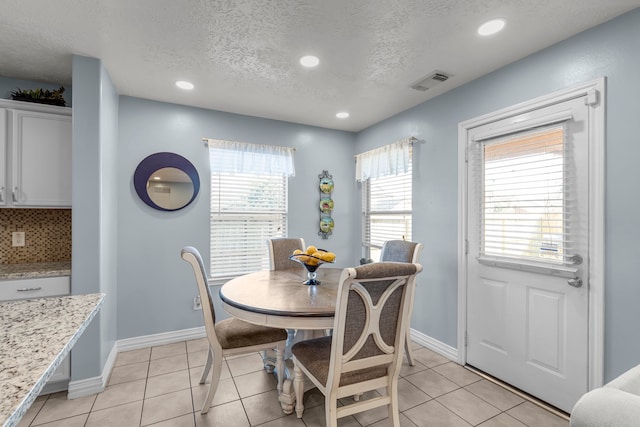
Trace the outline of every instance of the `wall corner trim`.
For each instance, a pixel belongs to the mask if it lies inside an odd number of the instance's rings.
[[[69,382],[67,398],[72,399],[83,397],[102,392],[105,388],[116,360],[118,352],[118,343],[116,342],[113,346],[108,356],[100,376]]]

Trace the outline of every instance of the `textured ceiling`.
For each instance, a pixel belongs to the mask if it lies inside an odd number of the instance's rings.
[[[71,85],[71,54],[101,58],[119,94],[343,130],[357,131],[639,6],[639,0],[215,0],[0,0],[0,76]],[[451,74],[451,79],[423,93],[410,89],[410,85],[435,69]],[[505,18],[508,24],[502,33],[483,39],[475,33],[478,24],[495,17]],[[316,54],[322,62],[316,69],[304,69],[297,64],[303,54]],[[180,78],[195,83],[195,90],[185,93],[173,85]],[[352,116],[344,121],[334,117],[337,111],[348,111]]]

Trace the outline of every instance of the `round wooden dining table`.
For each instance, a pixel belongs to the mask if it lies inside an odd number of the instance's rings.
[[[224,310],[232,316],[251,323],[296,330],[295,337],[287,343],[288,351],[293,343],[320,335],[319,331],[324,331],[333,328],[337,291],[342,268],[318,268],[316,273],[320,284],[311,286],[303,284],[307,277],[306,269],[293,269],[273,271],[268,270],[251,273],[230,280],[221,287],[219,292]],[[279,397],[283,411],[288,414],[294,410],[295,396],[290,378],[285,378],[282,392]]]
[[[312,330],[332,328],[336,301],[338,283],[342,269],[336,268],[319,268],[316,273],[321,285],[303,285],[306,278],[306,269],[293,269],[274,271],[266,270],[248,274],[230,280],[221,287],[220,294],[224,309],[233,316],[255,324],[300,330]]]

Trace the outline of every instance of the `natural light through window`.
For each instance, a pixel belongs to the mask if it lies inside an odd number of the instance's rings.
[[[409,148],[409,158],[406,172],[402,172],[392,175],[366,179],[362,183],[362,200],[363,214],[362,227],[364,257],[375,261],[379,260],[381,248],[386,240],[412,240],[412,173],[411,148]]]
[[[481,254],[486,255],[561,263],[571,244],[569,240],[570,217],[569,213],[570,201],[566,196],[570,185],[570,177],[566,169],[567,158],[564,127],[557,125],[484,142],[483,150],[484,160],[484,178],[482,183],[484,187],[483,214],[483,234]]]

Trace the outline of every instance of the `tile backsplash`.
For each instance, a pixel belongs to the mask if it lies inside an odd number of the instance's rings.
[[[71,225],[71,209],[0,209],[0,264],[13,264],[67,261],[71,261],[71,244],[72,240]],[[25,232],[25,247],[12,247],[12,232],[21,231]]]

